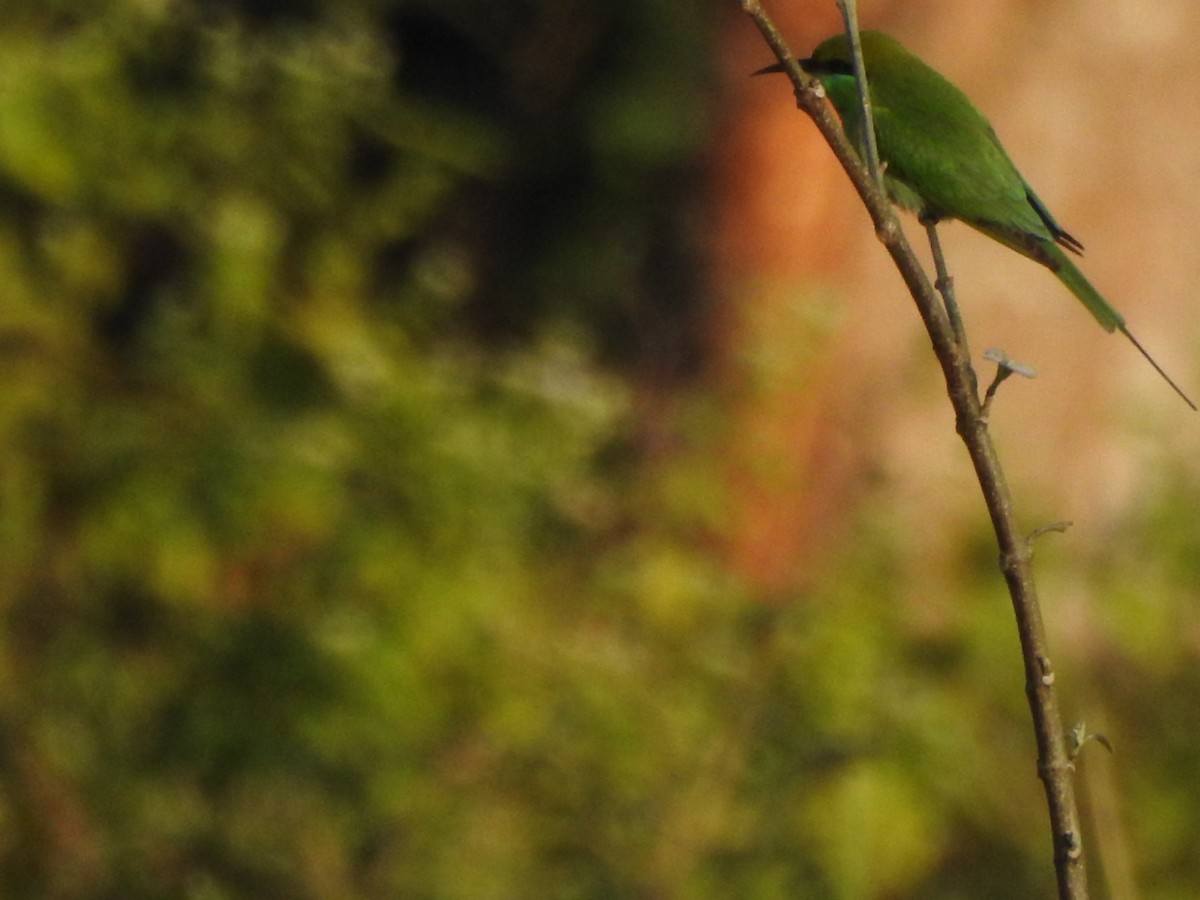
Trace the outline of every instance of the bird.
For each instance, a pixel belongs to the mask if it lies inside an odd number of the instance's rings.
[[[1107,332],[1120,331],[1193,411],[1197,406],[1130,333],[1124,318],[1085,277],[1067,254],[1083,255],[1083,244],[1060,226],[1014,165],[989,122],[959,89],[889,35],[866,29],[860,37],[885,190],[894,204],[914,213],[929,227],[943,220],[958,220],[1052,271]],[[864,131],[861,108],[848,38],[841,32],[821,42],[809,58],[798,60],[800,67],[820,81],[854,147],[862,147]],[[754,75],[786,71],[783,62],[760,69]]]

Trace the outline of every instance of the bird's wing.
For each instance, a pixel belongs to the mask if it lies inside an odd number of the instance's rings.
[[[1057,244],[1079,255],[1083,255],[1083,245],[1064,229],[1060,227],[1034,192],[1026,182],[1025,186],[1026,195],[1030,204],[1039,216]]]
[[[992,234],[992,228],[1012,235],[1006,243],[1029,256],[1026,250],[1014,245],[1024,234],[1032,239],[1053,240],[1065,231],[1059,229],[1030,190],[995,137],[990,125],[972,107],[967,115],[961,109],[948,116],[944,106],[911,104],[906,105],[904,117],[894,114],[885,104],[876,111],[876,128],[881,157],[888,162],[888,175],[901,182],[923,199],[928,211],[940,217],[957,218]]]

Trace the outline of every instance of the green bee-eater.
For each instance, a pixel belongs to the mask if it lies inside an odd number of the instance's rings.
[[[962,92],[892,38],[879,32],[863,31],[861,41],[886,192],[897,205],[917,213],[926,224],[956,218],[1051,270],[1109,333],[1119,329],[1192,409],[1197,407],[1131,335],[1121,314],[1091,285],[1062,249],[1080,254],[1083,245],[1060,227],[1015,167],[990,126]],[[862,146],[862,117],[847,37],[840,33],[822,42],[808,59],[798,61],[801,67],[821,81],[853,145]],[[760,72],[783,71],[779,63]]]

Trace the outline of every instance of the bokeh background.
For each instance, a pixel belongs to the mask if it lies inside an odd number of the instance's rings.
[[[951,898],[1052,896],[1054,875],[1014,628],[985,515],[920,323],[839,171],[781,80],[746,78],[771,56],[732,0],[291,0],[5,0],[0,22],[0,896],[19,898]],[[1071,530],[1039,539],[1036,562],[1066,715],[1108,736],[1116,754],[1089,744],[1078,771],[1095,897],[1192,898],[1200,890],[1200,423],[1121,339],[1105,334],[1047,273],[959,225],[942,230],[975,350],[996,345],[1040,373],[1003,387],[991,420],[1027,528],[1070,518]],[[1200,10],[1191,0],[865,2],[863,25],[891,31],[972,95],[1056,216],[1089,247],[1085,269],[1182,385],[1199,392],[1200,64],[1193,46]],[[832,2],[795,2],[771,8],[801,55],[839,26]]]

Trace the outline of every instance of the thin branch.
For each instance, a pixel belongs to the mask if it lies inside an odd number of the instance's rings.
[[[1030,706],[1038,752],[1037,769],[1045,791],[1050,818],[1059,895],[1064,900],[1082,900],[1087,897],[1086,874],[1068,747],[1054,686],[1055,679],[1031,567],[1031,547],[1017,526],[1011,495],[984,417],[973,371],[963,345],[956,338],[949,316],[900,228],[887,197],[849,143],[823,98],[818,82],[800,69],[759,0],[738,0],[742,8],[751,17],[793,81],[798,106],[811,117],[841,163],[871,216],[878,237],[892,258],[915,301],[941,368],[956,417],[956,428],[971,458],[998,542],[1001,569],[1009,589],[1024,662],[1027,700]]]
[[[963,321],[954,295],[953,280],[948,271],[945,261],[936,227],[936,221],[932,218],[922,218],[922,223],[926,230],[935,266],[936,278],[934,286],[942,297],[952,327],[965,355],[970,358]]]
[[[995,376],[993,380],[986,390],[981,407],[981,414],[986,420],[990,415],[991,405],[1001,384],[1009,377],[1013,374],[1013,370],[1002,364],[998,364]]]
[[[883,173],[874,126],[873,110],[866,73],[857,18],[857,0],[835,0],[842,15],[851,50],[851,57],[854,68],[859,102],[865,125],[863,132],[863,146],[860,150],[873,180],[879,186],[883,186]]]

